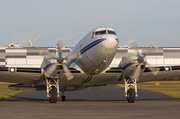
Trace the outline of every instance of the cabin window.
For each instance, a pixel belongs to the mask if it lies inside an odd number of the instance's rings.
[[[108,30],[108,34],[112,34],[116,35],[117,34],[113,31]]]

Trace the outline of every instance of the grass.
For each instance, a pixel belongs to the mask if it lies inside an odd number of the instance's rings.
[[[153,91],[158,93],[163,94],[170,97],[178,99],[180,99],[180,81],[159,81],[159,86],[154,85],[157,83],[154,81],[152,82],[140,83],[139,82],[137,86],[139,90],[140,89],[141,89]],[[124,84],[118,84],[118,86],[123,87],[124,87]]]
[[[13,83],[0,82],[0,101],[2,101],[14,96],[23,92],[25,91],[14,91],[9,89],[8,86]]]
[[[138,86],[137,84],[138,89],[141,89],[153,91],[158,93],[166,95],[170,97],[180,99],[180,81],[159,81],[159,86],[157,86],[155,85],[157,81],[152,81],[154,82],[150,82],[138,83]],[[21,93],[25,91],[15,91],[8,89],[8,86],[12,84],[13,83],[0,82],[0,101],[5,100],[16,95]],[[118,86],[123,87],[124,87],[124,84],[118,84]]]

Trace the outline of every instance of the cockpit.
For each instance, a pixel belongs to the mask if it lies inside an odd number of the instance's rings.
[[[115,31],[109,30],[108,29],[106,30],[94,31],[92,34],[92,38],[93,38],[98,35],[111,34],[116,35]]]

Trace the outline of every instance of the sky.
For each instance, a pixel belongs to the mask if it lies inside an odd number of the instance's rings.
[[[41,47],[55,47],[58,39],[63,39],[64,46],[73,47],[82,37],[86,33],[90,31],[94,28],[101,26],[107,26],[112,28],[116,31],[119,41],[119,46],[128,45],[129,40],[136,39],[137,43],[140,47],[149,47],[152,43],[159,47],[180,47],[180,0],[0,0],[0,47],[5,46],[5,43],[10,44],[14,34],[16,31],[16,35],[13,42],[19,41],[18,37],[24,40],[29,40],[31,34],[37,24],[37,27],[33,35],[32,40],[34,40],[39,34],[44,33],[34,42],[34,46]],[[27,46],[24,43],[23,46]]]

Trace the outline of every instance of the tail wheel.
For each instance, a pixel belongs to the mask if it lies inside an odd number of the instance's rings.
[[[128,98],[127,96],[128,103],[134,103],[135,101],[135,90],[132,88],[131,87],[128,91]]]
[[[52,87],[50,91],[50,101],[49,99],[50,103],[57,103],[57,91],[56,87]]]

